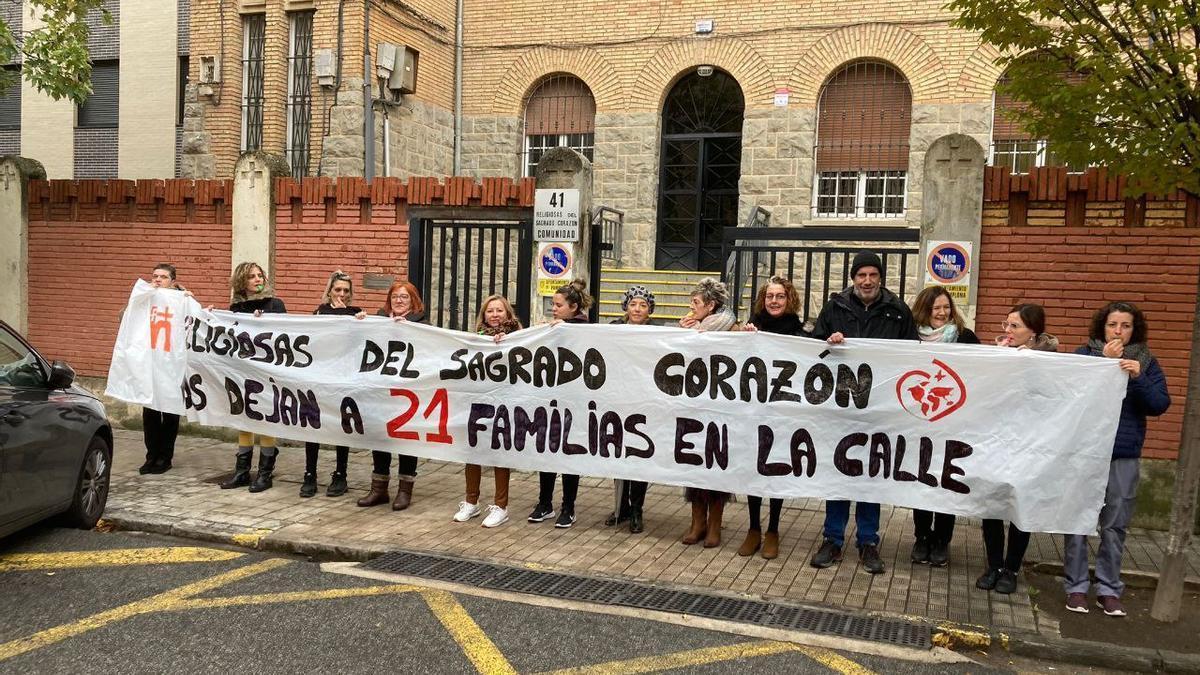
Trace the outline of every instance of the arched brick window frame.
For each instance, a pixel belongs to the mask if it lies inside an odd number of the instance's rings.
[[[524,124],[522,150],[522,176],[533,176],[541,157],[547,150],[557,147],[569,147],[583,154],[590,162],[593,158],[596,104],[590,88],[580,78],[567,74],[555,74],[546,78],[531,91],[524,104]]]
[[[824,218],[883,218],[904,216],[906,203],[912,96],[908,80],[899,70],[887,63],[875,60],[856,60],[843,65],[825,81],[819,93],[815,161],[813,216]]]

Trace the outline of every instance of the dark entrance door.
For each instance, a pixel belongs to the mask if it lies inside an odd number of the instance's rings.
[[[740,87],[731,76],[720,70],[706,77],[693,73],[680,80],[671,91],[664,105],[655,265],[657,269],[716,270],[721,268],[720,259],[723,227],[736,226],[741,156],[741,137],[744,109],[744,99]]]

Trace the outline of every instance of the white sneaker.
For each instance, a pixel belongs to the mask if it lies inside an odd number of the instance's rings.
[[[487,514],[482,523],[482,527],[489,528],[496,527],[508,521],[509,517],[506,509],[502,508],[494,504],[487,507]]]
[[[465,501],[460,502],[459,509],[453,517],[454,522],[465,522],[478,515],[482,512],[482,508],[477,504],[472,504]]]

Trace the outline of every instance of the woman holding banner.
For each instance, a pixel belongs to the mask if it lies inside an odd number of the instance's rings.
[[[353,299],[352,280],[351,275],[338,270],[329,277],[321,305],[312,312],[317,315],[350,316],[360,319],[364,318],[365,314],[362,309],[351,304]],[[335,446],[336,459],[335,470],[331,476],[331,481],[326,490],[326,496],[333,497],[344,495],[347,490],[347,469],[349,448],[345,446]],[[299,494],[303,498],[309,498],[315,495],[317,490],[316,472],[320,443],[305,442],[306,468]]]
[[[619,506],[606,520],[604,524],[610,527],[628,521],[630,533],[637,534],[643,532],[643,507],[648,485],[645,481],[622,480],[613,482],[620,493],[616,496]],[[651,317],[655,308],[655,295],[643,285],[633,285],[623,294],[622,301],[623,316],[610,322],[615,325],[636,325],[640,326],[651,325]]]
[[[932,286],[923,290],[913,302],[912,311],[921,341],[932,344],[959,343],[966,344],[979,344],[980,340],[973,331],[966,327],[962,318],[957,312],[952,298],[946,287]],[[913,512],[915,542],[911,554],[912,563],[927,563],[936,568],[948,564],[949,548],[955,524],[955,516],[951,514],[936,513],[915,508]]]
[[[231,489],[249,485],[249,491],[255,493],[267,490],[271,487],[278,450],[275,437],[261,435],[257,436],[248,432],[240,432],[234,474],[230,479],[220,484],[220,489]],[[230,281],[231,291],[230,311],[237,313],[251,313],[257,316],[267,313],[286,313],[285,303],[275,296],[272,288],[261,266],[253,262],[243,262],[236,266]],[[258,473],[251,483],[250,468],[253,462],[253,449],[256,439],[260,450]]]
[[[798,315],[800,300],[797,290],[789,279],[773,275],[759,291],[754,303],[750,321],[743,329],[747,331],[758,331],[786,335],[799,335],[802,331],[802,324]],[[762,557],[767,560],[777,558],[779,550],[779,524],[784,499],[771,498],[769,504],[769,518],[765,539],[761,530],[761,515],[762,497],[751,495],[747,497],[750,523],[746,537],[736,554],[748,558],[762,547]]]
[[[394,282],[390,287],[384,306],[377,312],[378,316],[387,317],[399,322],[427,323],[424,306],[419,292],[412,283],[402,280]],[[367,495],[355,502],[362,508],[388,503],[390,497],[388,492],[392,453],[383,451],[372,451],[373,469],[371,487]],[[400,454],[397,458],[398,472],[398,482],[396,495],[391,510],[398,511],[407,509],[411,504],[416,475],[417,457]]]
[[[1124,588],[1120,575],[1126,528],[1133,515],[1139,478],[1139,460],[1146,433],[1146,417],[1162,415],[1171,404],[1163,372],[1147,345],[1147,325],[1142,311],[1130,303],[1114,302],[1104,306],[1093,316],[1088,343],[1076,350],[1077,354],[1118,359],[1121,369],[1129,375],[1114,444],[1104,502],[1099,518],[1100,543],[1096,557],[1096,605],[1108,616],[1121,617],[1126,615],[1120,597]],[[1087,593],[1090,585],[1087,536],[1066,534],[1064,544],[1064,584],[1067,595],[1066,609],[1087,614]]]
[[[498,343],[506,334],[519,331],[522,327],[510,302],[502,295],[491,295],[484,300],[477,317],[477,334],[491,337]],[[486,528],[497,527],[509,520],[507,509],[510,477],[510,469],[505,467],[493,467],[495,488],[494,503],[487,508],[487,512],[481,524]],[[467,464],[465,468],[466,490],[465,500],[459,504],[458,510],[453,517],[453,522],[466,522],[484,511],[479,505],[482,476],[482,467],[477,464]]]
[[[985,590],[992,590],[1004,594],[1013,593],[1017,587],[1017,579],[1031,535],[1009,523],[1006,552],[1004,522],[998,519],[983,519],[982,528],[988,566],[988,570],[977,579],[975,587]],[[1055,336],[1045,333],[1045,311],[1039,304],[1026,303],[1014,306],[1001,326],[1004,333],[996,338],[997,346],[1053,352],[1057,351],[1058,341]]]
[[[576,279],[557,290],[552,299],[552,326],[561,323],[581,323],[585,324],[590,322],[587,312],[592,303],[592,298],[587,291],[587,282],[583,279]],[[542,522],[555,516],[553,505],[553,492],[557,476],[556,472],[539,472],[540,487],[538,503],[527,519],[530,523]],[[579,486],[579,475],[563,474],[562,482],[563,486],[562,509],[555,523],[555,528],[570,528],[576,520],[574,508]]]
[[[690,295],[690,310],[679,322],[681,327],[702,332],[738,330],[736,317],[728,306],[729,292],[725,284],[712,278],[707,277],[700,280]],[[703,541],[704,548],[718,547],[721,542],[721,531],[724,505],[731,500],[731,494],[719,491],[694,488],[686,488],[685,499],[691,504],[692,518],[688,532],[680,541],[687,546]]]

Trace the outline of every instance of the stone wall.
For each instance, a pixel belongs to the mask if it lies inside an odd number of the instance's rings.
[[[453,174],[453,157],[454,125],[452,112],[435,105],[415,100],[406,101],[401,104],[387,104],[376,111],[376,175],[386,175],[404,178],[412,176],[444,176]],[[390,167],[385,171],[382,145],[385,141],[384,136],[383,113],[384,109],[389,119],[390,137],[386,140],[390,145]]]
[[[328,133],[322,141],[322,151],[317,167],[317,176],[364,176],[363,99],[363,80],[359,78],[344,78],[342,88],[336,98],[337,103],[331,107]]]
[[[628,267],[653,267],[656,232],[655,216],[657,208],[660,115],[656,113],[602,113],[596,115],[595,145],[593,167],[594,203],[624,211],[622,265]]]
[[[479,178],[488,176],[519,177],[522,170],[520,164],[523,125],[521,118],[508,116],[464,116],[462,123],[462,165],[459,174]]]

